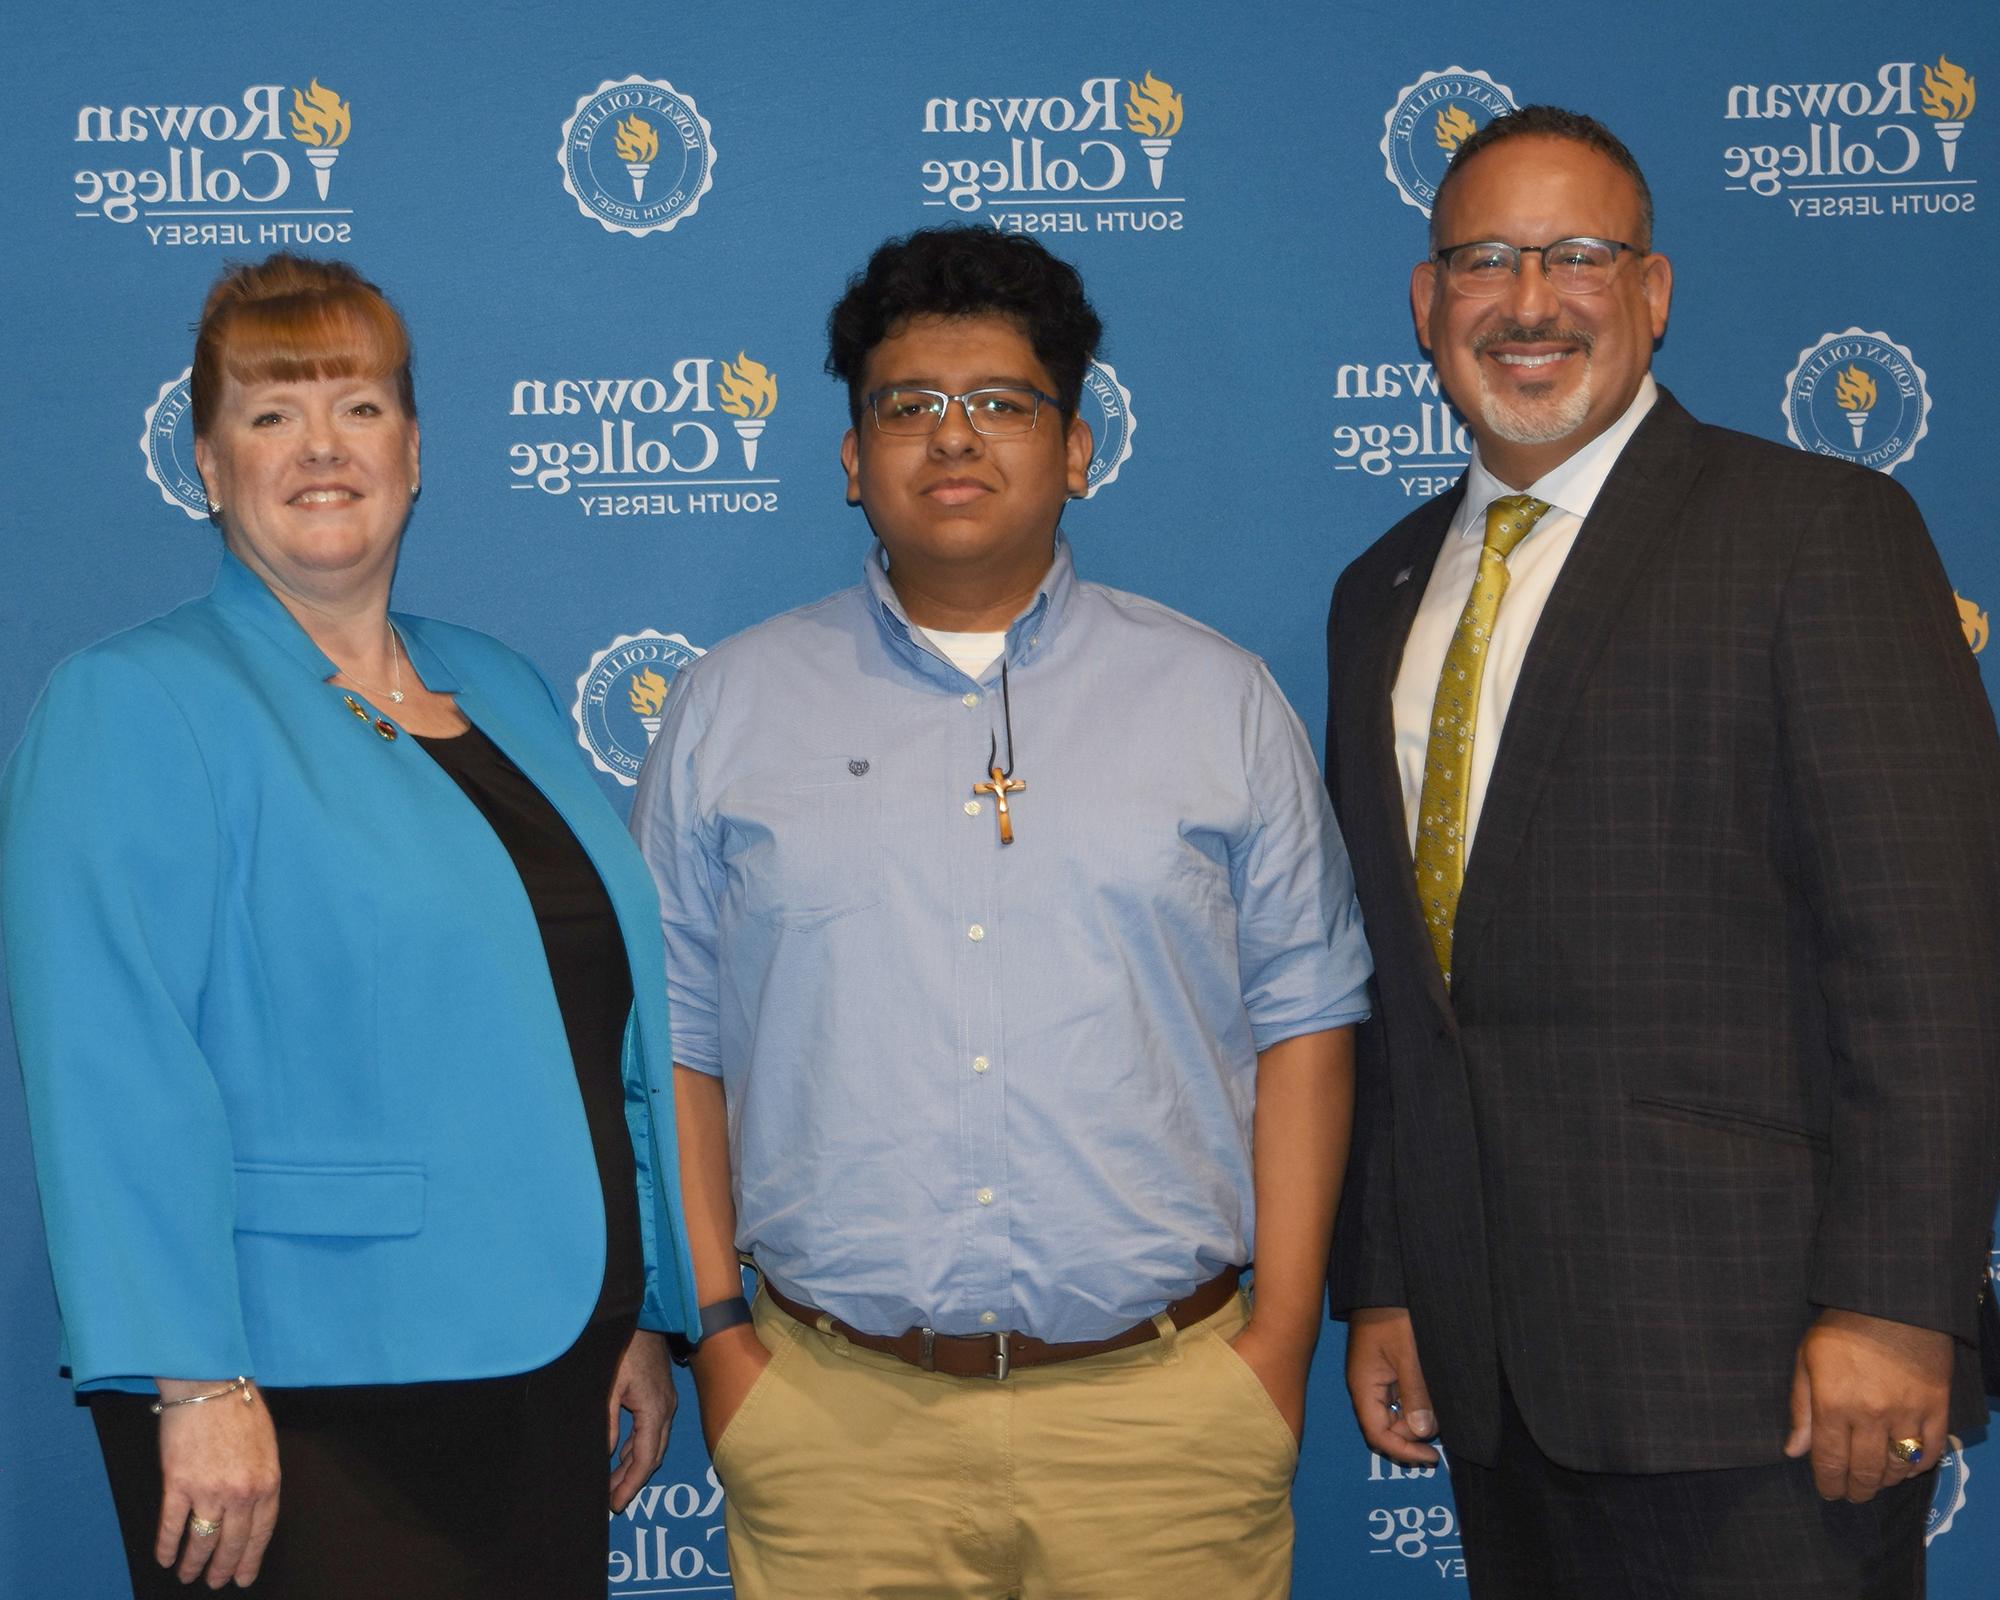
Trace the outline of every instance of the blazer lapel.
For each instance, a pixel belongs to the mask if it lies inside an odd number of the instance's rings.
[[[1370,778],[1364,798],[1368,813],[1357,820],[1356,834],[1376,841],[1394,879],[1395,919],[1404,943],[1418,954],[1429,992],[1438,1007],[1449,1015],[1448,996],[1425,934],[1408,840],[1408,823],[1395,744],[1393,694],[1407,640],[1445,536],[1465,491],[1463,477],[1455,489],[1437,497],[1413,522],[1399,550],[1389,552],[1390,586],[1370,615],[1359,617],[1356,637],[1342,655],[1358,681],[1339,693],[1354,710],[1350,726],[1357,759]]]
[[[1486,794],[1457,913],[1455,941],[1461,950],[1495,909],[1584,680],[1621,615],[1630,590],[1651,558],[1671,539],[1696,472],[1694,421],[1663,388],[1654,409],[1627,445],[1584,522],[1538,622],[1513,695]]]

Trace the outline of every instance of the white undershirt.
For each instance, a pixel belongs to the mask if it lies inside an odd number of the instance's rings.
[[[1620,419],[1524,491],[1552,506],[1508,559],[1509,584],[1500,607],[1478,697],[1465,833],[1468,861],[1500,738],[1524,657],[1545,604],[1584,521],[1624,447],[1657,398],[1658,388],[1649,373]],[[1409,842],[1414,857],[1417,815],[1432,711],[1444,658],[1477,573],[1488,505],[1516,491],[1485,469],[1476,447],[1467,474],[1465,498],[1447,532],[1406,642],[1392,697],[1395,749],[1405,805]]]
[[[986,670],[1005,650],[1006,631],[986,632],[949,632],[920,626],[921,631],[947,659],[973,680],[978,681]]]

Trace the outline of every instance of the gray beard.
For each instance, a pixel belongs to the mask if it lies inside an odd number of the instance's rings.
[[[1592,375],[1587,356],[1583,379],[1561,399],[1540,399],[1530,396],[1502,396],[1487,386],[1482,368],[1480,408],[1484,424],[1498,437],[1517,444],[1549,443],[1567,437],[1584,425],[1592,398]]]
[[[1583,377],[1567,396],[1559,400],[1499,394],[1489,386],[1486,368],[1480,365],[1480,412],[1485,425],[1502,440],[1525,445],[1548,443],[1567,437],[1584,424],[1592,397],[1592,370],[1590,359],[1594,340],[1583,330],[1509,328],[1493,330],[1474,341],[1474,353],[1480,355],[1494,343],[1525,343],[1544,338],[1559,338],[1577,343],[1586,363]]]

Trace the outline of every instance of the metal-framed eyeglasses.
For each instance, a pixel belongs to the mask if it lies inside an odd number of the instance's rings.
[[[1631,243],[1581,235],[1538,246],[1517,246],[1495,241],[1463,243],[1433,251],[1431,258],[1443,268],[1449,286],[1464,297],[1485,298],[1501,295],[1519,275],[1523,255],[1539,255],[1543,275],[1553,290],[1566,295],[1588,295],[1607,288],[1623,255],[1647,253]]]
[[[937,431],[951,403],[960,404],[971,427],[981,435],[1002,437],[1026,434],[1035,430],[1041,405],[1059,406],[1059,400],[1032,387],[1004,385],[984,387],[958,394],[919,388],[883,388],[863,397],[879,433],[901,437],[925,437]]]

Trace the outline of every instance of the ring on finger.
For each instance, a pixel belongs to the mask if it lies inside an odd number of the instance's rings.
[[[204,1539],[214,1537],[220,1530],[222,1523],[218,1520],[212,1520],[190,1513],[189,1524],[190,1531],[195,1537]]]
[[[1890,1442],[1890,1452],[1907,1465],[1914,1466],[1921,1462],[1923,1455],[1922,1441],[1914,1437],[1893,1438]]]

